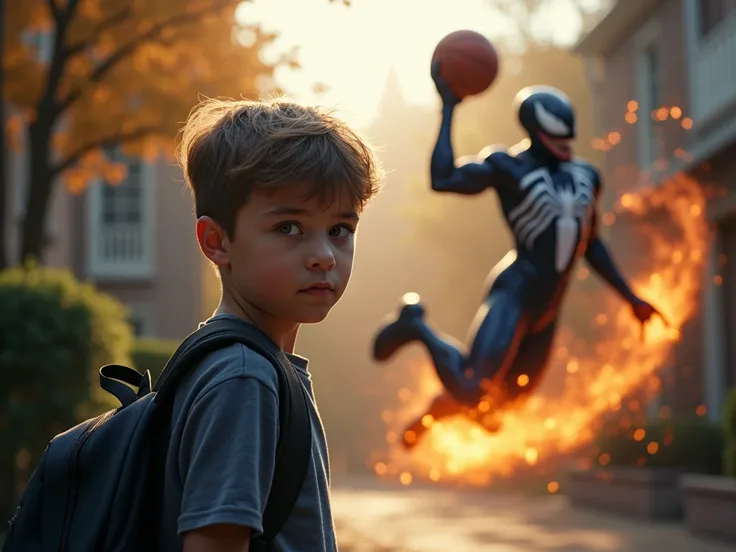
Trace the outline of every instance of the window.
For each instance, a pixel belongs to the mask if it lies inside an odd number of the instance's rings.
[[[701,38],[705,38],[719,26],[721,22],[725,20],[730,16],[736,13],[736,0],[698,0],[699,12],[699,31]]]
[[[126,164],[126,175],[120,183],[99,182],[90,188],[88,211],[90,226],[89,238],[90,250],[89,258],[91,276],[110,278],[149,277],[153,276],[153,256],[154,238],[153,219],[154,183],[151,178],[153,174],[151,165],[140,159],[127,157],[118,150],[105,152],[112,162]]]
[[[142,163],[138,160],[127,160],[127,176],[118,186],[105,183],[102,196],[102,225],[131,224],[140,224],[142,220],[142,209],[144,201],[142,175]],[[117,162],[121,162],[120,155],[111,157]]]
[[[661,157],[661,141],[658,136],[656,124],[651,113],[662,105],[660,61],[658,50],[654,44],[649,44],[644,51],[644,61],[647,81],[645,106],[648,108],[646,112],[649,122],[647,140],[649,144],[650,156],[650,163]]]
[[[643,53],[645,69],[648,76],[647,91],[648,96],[647,100],[649,104],[654,109],[662,104],[660,76],[660,62],[657,49],[654,44],[650,44],[645,48]]]
[[[638,93],[640,118],[637,127],[639,143],[640,166],[645,169],[650,168],[657,159],[661,159],[663,151],[661,138],[658,133],[659,129],[652,115],[655,110],[663,105],[662,88],[661,60],[657,42],[654,37],[650,37],[639,50],[638,71]]]

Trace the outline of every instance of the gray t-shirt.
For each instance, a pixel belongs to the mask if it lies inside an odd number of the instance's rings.
[[[272,481],[278,435],[278,375],[268,359],[238,343],[213,353],[182,381],[175,397],[172,424],[172,436],[165,476],[162,551],[182,550],[182,533],[214,524],[234,524],[252,527],[256,536],[263,531],[262,517]],[[302,490],[292,513],[273,544],[279,552],[334,552],[337,548],[329,498],[329,461],[324,431],[316,405],[306,359],[288,354],[310,398],[309,407],[313,434],[311,460]]]

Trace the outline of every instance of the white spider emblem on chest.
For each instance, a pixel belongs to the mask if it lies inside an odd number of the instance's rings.
[[[528,249],[533,250],[535,240],[556,220],[556,237],[555,268],[558,273],[564,272],[569,265],[579,241],[578,231],[580,231],[580,239],[587,239],[590,223],[590,213],[594,200],[594,187],[590,173],[580,165],[571,162],[560,164],[559,169],[570,174],[568,186],[557,188],[547,168],[539,168],[525,175],[519,182],[520,190],[529,192],[520,204],[510,212],[509,218],[515,238]]]

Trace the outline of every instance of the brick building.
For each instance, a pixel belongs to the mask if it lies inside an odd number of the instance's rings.
[[[597,124],[602,133],[621,126],[627,103],[636,100],[640,114],[649,114],[663,108],[678,107],[678,124],[660,124],[656,117],[640,116],[632,140],[626,140],[608,153],[603,169],[605,178],[618,189],[637,182],[622,183],[633,174],[620,168],[635,167],[637,174],[656,184],[682,170],[725,189],[725,194],[709,200],[705,213],[709,232],[708,255],[697,316],[683,336],[673,367],[680,380],[666,399],[689,411],[694,402],[705,404],[712,419],[719,419],[727,388],[736,386],[736,224],[736,0],[619,0],[610,11],[574,48],[588,63],[590,82],[598,97]],[[689,369],[683,372],[683,364],[689,364]]]

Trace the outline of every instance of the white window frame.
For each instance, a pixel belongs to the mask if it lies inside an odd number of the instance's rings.
[[[104,186],[108,185],[100,179],[93,180],[87,191],[87,233],[88,237],[87,264],[88,275],[95,280],[113,280],[148,279],[153,277],[155,273],[155,240],[156,236],[155,227],[155,173],[156,166],[155,162],[141,160],[141,235],[143,251],[141,258],[132,262],[127,259],[106,259],[101,257],[100,253],[104,237],[104,232],[102,219],[104,194]]]
[[[660,106],[654,105],[650,98],[653,76],[650,71],[648,55],[651,50],[655,51],[657,56],[658,70],[656,78],[660,79],[659,86],[661,90],[661,58],[659,45],[661,33],[661,27],[658,20],[652,20],[643,27],[637,34],[634,40],[634,47],[636,54],[636,93],[639,117],[636,125],[638,148],[638,158],[639,166],[645,170],[651,170],[660,153],[661,145],[655,134],[655,123],[652,118],[652,112]]]

